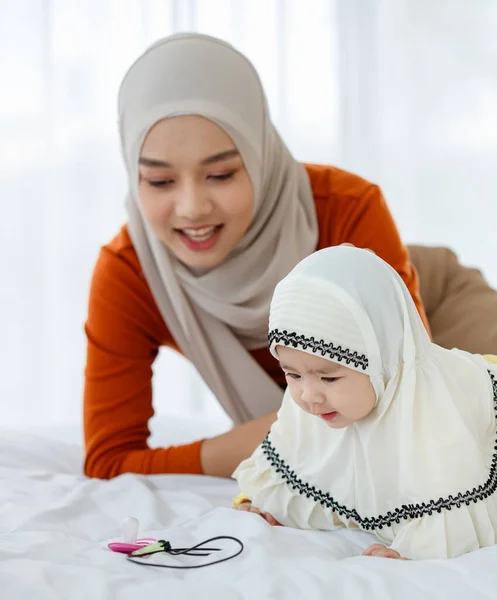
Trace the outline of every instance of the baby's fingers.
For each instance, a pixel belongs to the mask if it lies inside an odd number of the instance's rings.
[[[282,525],[268,512],[263,513],[259,508],[253,506],[251,502],[245,502],[238,505],[236,510],[243,510],[241,511],[251,512],[260,516],[266,520],[270,525],[274,526],[278,526]]]
[[[391,559],[408,560],[403,557],[396,551],[392,549],[381,546],[382,545],[378,545],[375,548],[371,547],[370,550],[372,551],[368,554],[369,556],[387,558]]]
[[[399,559],[401,558],[399,554],[395,551],[387,548],[384,548],[384,549],[373,552],[373,556],[383,557],[384,558]]]
[[[275,526],[281,526],[282,524],[275,519],[270,513],[266,512],[261,515],[264,517],[264,518],[270,525]]]
[[[371,556],[377,551],[381,549],[385,549],[385,546],[384,546],[380,544],[374,544],[370,546],[364,551],[363,556]]]

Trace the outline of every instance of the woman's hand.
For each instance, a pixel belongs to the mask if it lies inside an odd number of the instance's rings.
[[[218,477],[230,477],[241,461],[249,457],[266,436],[277,417],[277,413],[273,412],[265,416],[235,427],[227,433],[203,441],[200,448],[200,459],[202,472],[207,475]]]
[[[363,556],[371,556],[396,559],[404,560],[408,560],[400,555],[398,552],[390,548],[388,548],[380,544],[373,544],[364,551]]]
[[[243,502],[236,507],[237,510],[240,510],[254,513],[259,515],[267,521],[270,525],[277,526],[282,526],[282,524],[277,521],[270,513],[261,511],[257,508],[253,506],[251,502]]]

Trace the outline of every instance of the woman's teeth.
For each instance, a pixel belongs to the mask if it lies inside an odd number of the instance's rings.
[[[205,227],[197,229],[187,229],[189,228],[182,229],[182,232],[188,237],[194,241],[205,241],[209,239],[213,235],[217,228],[217,226],[208,226],[210,227]]]

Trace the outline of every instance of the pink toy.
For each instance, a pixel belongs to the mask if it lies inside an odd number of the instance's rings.
[[[137,539],[139,524],[138,520],[133,517],[129,517],[123,520],[123,542],[113,542],[108,544],[108,548],[114,552],[129,554],[137,550],[157,542],[157,540],[152,538],[145,538]]]

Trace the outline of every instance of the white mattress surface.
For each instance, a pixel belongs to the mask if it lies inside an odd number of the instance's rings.
[[[0,596],[1,600],[107,599],[136,599],[138,593],[143,597],[177,599],[274,599],[414,600],[437,599],[463,600],[497,599],[497,545],[453,560],[439,561],[397,561],[360,556],[362,550],[376,540],[363,532],[310,532],[270,526],[257,515],[236,511],[229,506],[237,491],[234,481],[199,476],[141,476],[126,474],[110,481],[90,480],[81,474],[82,452],[79,434],[66,430],[19,432],[0,429]],[[185,547],[219,535],[235,536],[244,542],[245,550],[241,555],[227,562],[199,569],[182,571],[133,564],[122,555],[107,550],[107,542],[121,540],[121,522],[130,515],[140,519],[140,535],[169,540],[174,547]],[[200,423],[169,419],[167,428],[154,434],[156,442],[174,438],[174,442],[196,438]],[[166,555],[160,559],[171,562]]]

